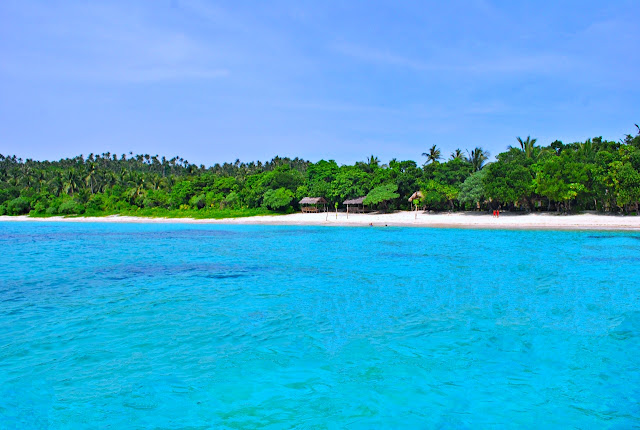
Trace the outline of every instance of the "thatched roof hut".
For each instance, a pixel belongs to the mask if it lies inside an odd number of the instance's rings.
[[[319,212],[319,207],[321,204],[323,208],[326,212],[326,205],[327,201],[321,197],[305,197],[298,202],[301,206],[302,212]]]
[[[423,193],[421,191],[417,191],[413,193],[408,199],[409,202],[413,202],[413,200],[420,198],[420,199],[424,197]]]
[[[366,197],[358,197],[358,198],[346,200],[342,203],[345,205],[362,205],[365,198]]]
[[[354,199],[349,199],[344,201],[343,204],[347,206],[347,214],[350,212],[364,212],[364,209],[363,202],[365,198],[363,195],[363,197],[359,197]]]
[[[303,205],[304,204],[308,205],[315,204],[326,204],[327,202],[324,198],[320,197],[304,197],[303,199],[299,201],[299,204]]]

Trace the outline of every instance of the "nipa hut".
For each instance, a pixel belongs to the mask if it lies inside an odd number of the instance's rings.
[[[417,191],[413,193],[408,199],[409,202],[413,204],[414,200],[421,199],[424,197],[423,193],[421,191]],[[417,212],[418,208],[417,204],[415,204],[415,205],[415,209]]]
[[[303,213],[315,213],[320,212],[320,208],[321,206],[324,213],[326,210],[326,206],[327,202],[324,198],[320,197],[305,197],[299,201],[300,206]]]
[[[355,212],[364,213],[364,207],[363,202],[365,198],[366,197],[361,197],[353,199],[346,200],[342,203],[347,206],[347,213],[353,213]]]
[[[413,202],[413,200],[418,199],[420,199],[424,197],[423,193],[421,191],[417,191],[413,193],[408,199],[409,202]]]

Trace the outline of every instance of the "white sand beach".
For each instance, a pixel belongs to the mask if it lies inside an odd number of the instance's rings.
[[[287,225],[336,226],[371,226],[377,227],[392,226],[445,228],[512,229],[586,230],[621,230],[640,231],[640,216],[609,215],[590,213],[575,215],[565,215],[549,213],[515,214],[501,213],[499,218],[494,218],[491,214],[471,212],[443,213],[430,213],[406,211],[399,211],[394,213],[384,214],[347,214],[343,212],[315,213],[298,213],[287,215],[266,216],[226,219],[157,218],[126,216],[86,217],[64,217],[34,218],[26,216],[0,216],[0,221],[21,222],[61,222],[152,223],[224,224]]]

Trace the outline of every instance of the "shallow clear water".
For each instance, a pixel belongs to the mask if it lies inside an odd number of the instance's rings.
[[[640,233],[625,233],[424,229],[37,223],[0,223],[0,428],[369,428],[392,427],[417,428],[631,428],[640,424]]]

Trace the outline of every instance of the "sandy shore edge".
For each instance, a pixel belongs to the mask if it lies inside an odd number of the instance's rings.
[[[480,214],[471,212],[430,214],[419,212],[402,211],[389,214],[356,214],[334,213],[305,214],[299,213],[287,215],[264,216],[224,219],[153,218],[129,216],[81,217],[67,218],[63,217],[35,218],[24,216],[0,216],[0,222],[82,222],[105,223],[170,223],[193,224],[270,225],[345,226],[391,226],[445,228],[506,229],[529,230],[541,229],[546,230],[601,230],[624,231],[640,231],[640,216],[605,215],[601,214],[559,215],[546,213],[540,214],[501,214],[500,218],[495,218],[488,214]]]

